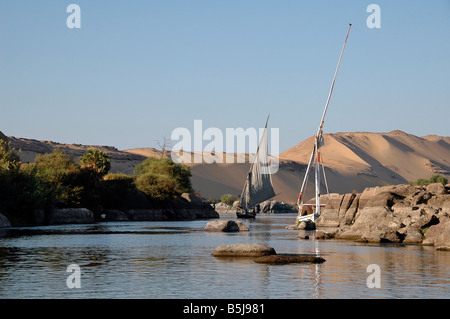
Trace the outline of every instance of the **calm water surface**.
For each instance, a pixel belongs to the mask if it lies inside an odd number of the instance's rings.
[[[450,298],[450,281],[449,276],[450,252],[436,251],[432,248],[415,245],[364,244],[337,240],[319,241],[313,239],[314,232],[310,233],[311,240],[298,239],[298,231],[286,230],[285,226],[295,223],[295,215],[258,216],[254,221],[244,221],[250,228],[250,232],[230,233],[211,233],[202,231],[208,221],[158,222],[113,222],[90,225],[72,225],[2,230],[0,234],[0,298],[239,298]],[[218,245],[241,242],[263,243],[275,248],[278,253],[296,253],[319,254],[327,260],[321,265],[307,264],[272,265],[257,264],[251,258],[223,259],[210,255]],[[65,272],[69,264],[78,264],[81,269],[81,289],[69,289],[65,282],[71,273]],[[381,272],[381,288],[367,288],[367,278],[372,274],[367,272],[367,267],[372,264],[379,265]]]

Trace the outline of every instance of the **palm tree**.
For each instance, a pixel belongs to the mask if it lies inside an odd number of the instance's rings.
[[[102,151],[97,149],[89,149],[79,160],[81,169],[87,169],[95,173],[99,179],[100,179],[108,173],[110,169],[110,159],[109,155]]]

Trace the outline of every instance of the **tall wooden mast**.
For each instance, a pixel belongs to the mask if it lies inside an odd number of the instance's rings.
[[[323,129],[325,116],[327,112],[332,93],[334,88],[335,82],[340,66],[343,54],[345,49],[351,26],[349,23],[349,26],[343,47],[341,51],[337,67],[335,71],[333,79],[328,96],[322,116],[319,125],[317,133],[315,137],[315,142],[314,146],[303,181],[299,195],[297,203],[299,209],[298,222],[302,220],[308,219],[315,220],[315,217],[319,216],[321,211],[320,198],[320,169],[321,161],[319,148],[323,145]],[[302,196],[308,179],[308,175],[311,168],[313,162],[315,162],[315,196],[316,200],[315,209],[316,207],[315,213],[307,216],[301,216],[301,213],[303,205],[303,200]]]

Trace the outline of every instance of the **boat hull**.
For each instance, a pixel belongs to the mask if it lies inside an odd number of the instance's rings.
[[[255,212],[245,211],[238,211],[240,212],[236,212],[236,214],[237,218],[241,218],[246,219],[253,218],[253,220],[256,216],[256,214]]]
[[[320,216],[314,213],[312,214],[302,216],[298,216],[297,221],[299,223],[303,221],[310,220],[313,222],[315,222],[315,220]]]

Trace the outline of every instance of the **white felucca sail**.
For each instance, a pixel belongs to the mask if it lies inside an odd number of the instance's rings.
[[[270,166],[268,154],[268,144],[267,127],[269,118],[268,116],[266,123],[255,157],[248,173],[240,199],[240,206],[236,214],[238,218],[254,218],[256,214],[255,208],[262,202],[275,196],[270,171]]]

